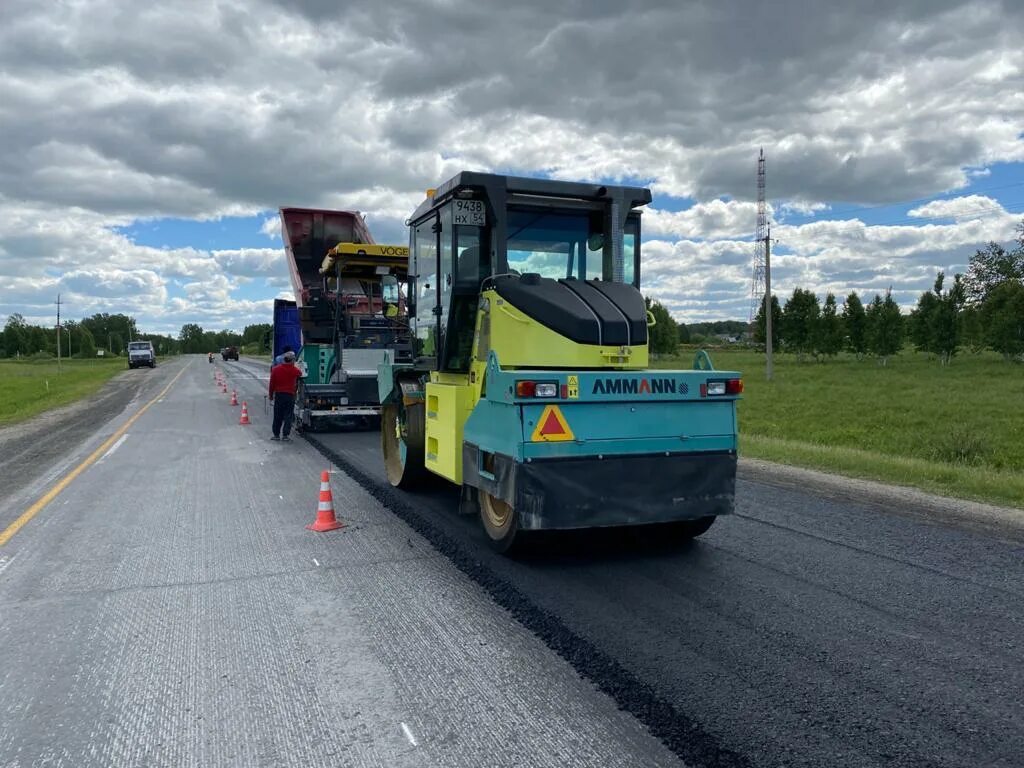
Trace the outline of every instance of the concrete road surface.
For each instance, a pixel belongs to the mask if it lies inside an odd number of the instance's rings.
[[[494,600],[489,593],[344,473],[332,474],[333,500],[347,527],[324,535],[306,531],[317,506],[320,471],[331,465],[306,442],[271,443],[262,398],[267,369],[193,357],[166,363],[141,380],[137,399],[92,435],[71,439],[22,469],[25,479],[0,509],[0,766],[628,766],[680,766],[677,755]],[[253,425],[239,426],[239,413],[213,385],[213,370],[222,366],[249,404]]]
[[[719,521],[704,538],[680,550],[657,548],[627,533],[546,537],[529,559],[512,561],[489,553],[476,519],[456,515],[456,494],[446,486],[413,495],[392,491],[384,481],[376,433],[312,435],[312,440],[456,565],[593,684],[634,715],[678,755],[693,765],[818,766],[1024,766],[1024,531],[1007,523],[972,526],[965,515],[946,514],[896,495],[887,503],[835,490],[834,484],[800,485],[745,473],[738,485],[738,515]],[[255,383],[266,367],[245,360],[234,368]]]

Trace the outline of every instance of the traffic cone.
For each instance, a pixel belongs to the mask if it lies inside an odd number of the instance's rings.
[[[225,394],[227,393],[228,389],[227,390],[227,385],[225,381],[221,381],[221,392]]]
[[[329,471],[323,471],[321,475],[321,482],[316,522],[305,527],[316,532],[324,532],[343,528],[344,524],[336,519],[333,504],[333,499],[329,479]]]
[[[239,404],[237,397],[237,390],[232,390],[232,397],[230,403],[231,406],[238,406]]]
[[[242,425],[249,425],[250,423],[247,407],[247,402],[243,400],[239,424]]]

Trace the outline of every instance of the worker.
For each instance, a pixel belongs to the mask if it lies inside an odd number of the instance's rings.
[[[290,441],[290,433],[294,416],[294,406],[298,379],[302,377],[302,372],[295,364],[295,353],[289,350],[282,355],[282,363],[274,366],[271,370],[269,385],[269,399],[274,408],[272,427],[272,440]]]

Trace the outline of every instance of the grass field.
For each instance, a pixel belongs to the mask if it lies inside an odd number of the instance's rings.
[[[885,368],[872,360],[844,356],[825,362],[798,362],[793,355],[776,355],[774,382],[768,383],[764,376],[764,356],[753,351],[724,349],[710,352],[716,368],[741,371],[746,389],[739,407],[742,455],[907,485],[942,494],[1024,507],[1024,366],[1006,363],[996,354],[958,356],[947,369],[926,355],[907,351],[891,359]],[[657,367],[691,367],[693,351],[655,361]]]
[[[58,373],[56,360],[40,361],[24,361],[0,360],[0,425],[7,425],[27,419],[44,411],[64,405],[94,394],[114,375],[126,369],[127,365],[125,358],[66,360],[61,363],[62,371]]]
[[[882,368],[873,360],[844,356],[825,362],[799,362],[791,355],[776,355],[775,381],[765,382],[763,355],[747,350],[711,350],[715,368],[742,372],[746,389],[740,407],[741,455],[915,487],[940,494],[1024,507],[1024,366],[1006,363],[995,354],[965,355],[946,368],[924,355],[905,351]],[[55,361],[30,362],[0,361],[0,425],[7,425],[95,393],[111,377],[126,368],[122,359],[65,361],[59,375]],[[693,351],[674,357],[662,357],[653,363],[656,367],[690,368]]]

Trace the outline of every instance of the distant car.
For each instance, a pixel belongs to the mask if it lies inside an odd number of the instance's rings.
[[[223,361],[232,360],[239,361],[239,355],[238,348],[233,346],[223,348],[221,352]]]
[[[155,367],[155,351],[151,342],[147,341],[134,341],[129,343],[128,348],[128,365],[129,369],[133,369],[137,367],[146,366],[153,368]]]

